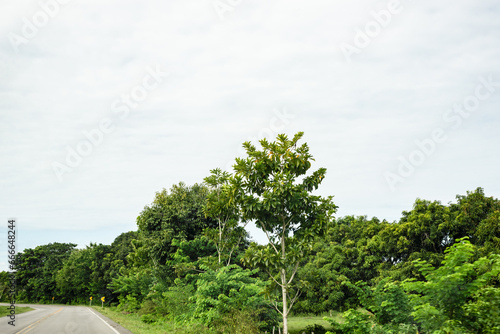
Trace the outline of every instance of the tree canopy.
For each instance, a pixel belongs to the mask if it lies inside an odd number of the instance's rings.
[[[299,313],[319,315],[335,311],[343,312],[343,321],[328,319],[334,333],[409,333],[414,334],[497,333],[500,329],[500,199],[488,196],[481,187],[456,196],[456,200],[447,204],[431,199],[416,198],[414,204],[393,223],[376,217],[356,216],[333,217],[337,208],[331,196],[323,197],[316,193],[326,176],[326,168],[312,169],[314,160],[307,143],[302,143],[303,133],[299,132],[290,138],[282,133],[273,142],[263,138],[256,146],[249,142],[243,144],[247,156],[236,159],[233,171],[212,169],[202,183],[190,185],[180,182],[156,193],[152,201],[137,215],[137,231],[123,232],[109,245],[91,243],[79,249],[72,243],[52,243],[22,250],[14,260],[14,273],[0,272],[0,299],[6,300],[12,276],[16,278],[18,302],[56,303],[87,303],[90,297],[106,297],[106,303],[116,306],[121,312],[137,314],[144,323],[174,323],[179,333],[271,333],[281,317],[283,332],[288,330],[288,316]],[[269,238],[266,244],[251,243],[245,226],[252,221]],[[320,326],[314,326],[314,333],[327,332]]]

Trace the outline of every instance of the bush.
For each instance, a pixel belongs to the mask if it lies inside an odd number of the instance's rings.
[[[215,322],[214,327],[217,333],[230,334],[256,334],[260,333],[259,328],[259,320],[257,315],[253,312],[249,310],[233,310],[228,313],[224,315],[222,319]]]
[[[163,292],[161,298],[158,298],[156,310],[159,315],[166,316],[171,319],[179,318],[185,315],[189,315],[190,311],[191,304],[190,299],[194,294],[194,288],[189,285],[184,285],[177,281],[177,285],[169,288],[167,292]]]
[[[139,301],[134,297],[133,298],[130,294],[125,296],[119,296],[119,299],[120,303],[118,307],[120,311],[130,312],[134,312],[140,309],[141,305]]]
[[[341,324],[332,319],[325,318],[325,320],[329,321],[333,328],[333,332],[337,334],[418,334],[418,329],[416,325],[412,324],[401,324],[391,323],[382,325],[372,322],[375,318],[371,315],[355,310],[351,309],[343,313],[344,315],[345,323]],[[325,334],[333,334],[332,332],[328,332]]]
[[[371,316],[369,314],[363,313],[357,310],[351,309],[343,313],[344,320],[345,320],[343,324],[338,323],[333,319],[326,317],[324,319],[330,322],[335,332],[335,333],[354,334],[369,334],[372,326]]]
[[[410,324],[388,324],[384,325],[376,325],[371,328],[371,332],[369,333],[378,334],[418,334],[418,329],[416,325]]]
[[[151,300],[146,300],[142,305],[138,312],[139,315],[154,314],[156,313],[157,305]]]
[[[156,322],[156,319],[154,315],[150,314],[145,314],[141,316],[141,320],[142,322],[150,324]]]
[[[500,288],[486,287],[475,294],[473,299],[465,306],[466,316],[475,320],[474,323],[477,330],[482,329],[486,334],[500,333]]]
[[[374,312],[376,323],[383,325],[388,324],[392,324],[396,325],[401,324],[408,324],[412,322],[412,319],[410,315],[412,309],[410,305],[409,297],[405,293],[399,282],[388,282],[386,278],[380,282],[375,288],[373,292],[373,301],[370,310]]]
[[[409,280],[404,283],[404,287],[410,295],[413,306],[413,315],[425,332],[436,333],[448,332],[457,333],[463,332],[484,333],[498,333],[500,324],[497,317],[490,315],[496,313],[498,316],[500,305],[500,294],[497,287],[491,285],[497,283],[500,271],[500,256],[492,253],[488,258],[484,257],[472,262],[476,249],[467,238],[458,239],[456,243],[445,251],[446,255],[441,267],[435,268],[425,261],[421,260],[413,261],[425,278],[425,281],[419,281]]]
[[[196,284],[197,288],[194,294],[190,299],[193,304],[191,316],[208,327],[212,327],[222,323],[223,319],[234,316],[246,318],[253,316],[260,332],[271,331],[273,326],[277,326],[279,317],[276,311],[269,302],[265,299],[264,294],[265,283],[253,277],[256,271],[245,270],[236,265],[227,266],[215,271],[209,269],[204,273],[200,274]],[[254,313],[247,313],[249,309]]]
[[[308,334],[314,333],[315,334],[326,334],[327,331],[322,325],[316,324],[312,325],[310,325],[305,328],[305,333]]]

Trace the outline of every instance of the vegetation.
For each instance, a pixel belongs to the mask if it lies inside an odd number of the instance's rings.
[[[54,243],[23,250],[15,260],[18,302],[57,303],[88,303],[91,296],[99,307],[101,297],[105,297],[105,307],[102,312],[136,333],[270,333],[279,326],[292,334],[305,332],[324,333],[500,333],[500,200],[485,195],[482,188],[457,196],[455,202],[446,204],[420,199],[395,222],[360,216],[332,217],[336,209],[331,197],[322,197],[314,194],[327,174],[325,168],[310,172],[312,158],[307,144],[300,144],[303,134],[299,132],[291,139],[281,134],[273,143],[262,139],[259,150],[249,142],[244,144],[248,156],[236,160],[233,173],[213,169],[202,183],[189,186],[181,182],[158,192],[137,216],[137,230],[119,235],[111,245],[91,244],[82,250],[70,243]],[[253,244],[244,228],[251,220],[269,236],[267,245]],[[0,301],[8,302],[9,274],[3,271],[0,275]]]
[[[16,306],[15,313],[16,315],[24,313],[35,309],[28,307],[22,307]],[[7,316],[10,315],[10,311],[7,307],[3,306],[1,307],[0,308],[0,317],[2,317],[2,318]],[[3,318],[6,319],[8,318]]]

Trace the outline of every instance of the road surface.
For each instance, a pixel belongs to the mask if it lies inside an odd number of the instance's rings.
[[[20,314],[15,316],[15,326],[9,325],[10,318],[6,317],[0,318],[0,333],[3,334],[133,334],[129,331],[89,307],[79,306],[50,305],[16,304],[16,307],[21,306],[28,306],[36,310]],[[8,307],[8,304],[0,304],[0,307]]]

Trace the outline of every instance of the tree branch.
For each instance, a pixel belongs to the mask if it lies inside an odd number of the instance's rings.
[[[276,247],[274,243],[272,242],[270,236],[269,238],[269,233],[263,224],[261,224],[262,228],[264,231],[269,242],[272,246],[276,253],[279,254],[279,252]]]
[[[276,280],[270,273],[267,269],[265,269],[268,274],[278,286],[283,287],[283,285]]]
[[[279,314],[283,315],[282,311],[280,311],[280,309],[278,307],[278,303],[276,301],[272,301],[272,303],[274,307],[279,313]]]
[[[288,309],[290,311],[292,308],[296,300],[299,296],[301,292],[298,288],[295,296],[293,299],[288,298],[291,300],[290,305]]]
[[[289,282],[288,280],[288,284],[290,284],[292,282],[295,275],[298,269],[298,267],[300,263],[300,261],[299,261],[296,263],[291,276]]]

